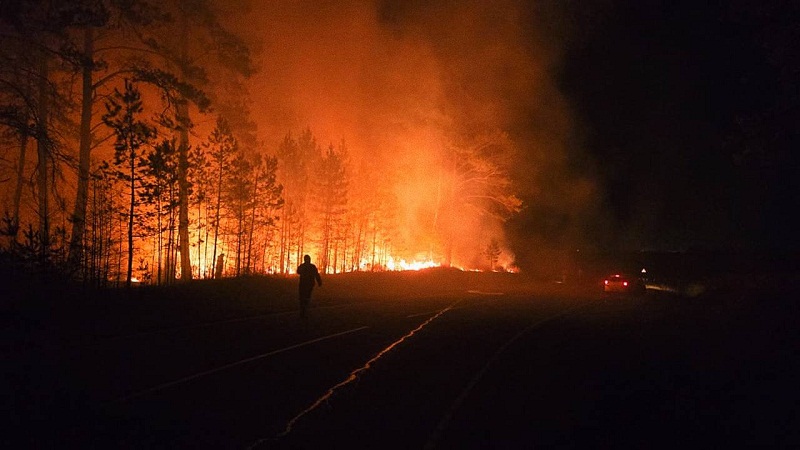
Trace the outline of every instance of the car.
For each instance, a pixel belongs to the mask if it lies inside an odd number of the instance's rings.
[[[620,273],[613,273],[604,279],[603,285],[605,294],[642,294],[646,292],[646,286],[644,281],[641,277]]]

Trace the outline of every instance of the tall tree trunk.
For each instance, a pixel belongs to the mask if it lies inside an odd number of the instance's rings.
[[[253,205],[251,210],[250,227],[248,233],[247,256],[246,261],[247,273],[250,273],[253,242],[253,237],[255,229],[255,225],[257,202],[258,187],[259,183],[259,178],[258,169],[256,169],[255,177],[252,195]]]
[[[289,234],[289,227],[288,222],[290,217],[289,212],[291,208],[291,203],[287,201],[283,209],[282,214],[280,234],[279,263],[279,270],[281,274],[287,274],[289,269],[286,255],[290,252],[288,240]],[[286,191],[284,191],[284,198],[286,198]]]
[[[237,214],[237,232],[236,255],[236,263],[235,272],[237,277],[241,275],[242,248],[242,243],[244,218],[244,214],[241,209]]]
[[[305,212],[305,206],[303,212],[300,217],[300,225],[298,237],[298,249],[296,261],[297,265],[298,265],[304,260],[305,248],[304,249],[306,228],[305,219],[306,221]]]
[[[92,206],[91,211],[92,213],[90,218],[91,222],[90,247],[90,252],[87,257],[88,264],[84,264],[84,279],[93,280],[96,268],[97,242],[97,190],[96,183],[92,183]]]
[[[205,234],[204,245],[203,260],[205,263],[205,269],[203,278],[210,278],[211,274],[209,273],[208,254],[208,247],[210,239],[210,231],[211,225],[209,219],[209,215],[210,203],[206,202],[205,207]],[[212,264],[213,267],[213,261]]]
[[[202,266],[203,268],[202,259],[202,228],[203,230],[202,221],[202,211],[201,207],[202,203],[198,200],[197,217],[197,254],[198,279],[202,278]]]
[[[135,201],[135,161],[132,150],[131,152],[130,159],[130,200],[127,235],[128,247],[128,255],[127,262],[128,262],[126,278],[126,288],[130,288],[132,280],[132,269],[134,249],[133,244],[133,231],[134,223]],[[129,148],[133,148],[133,143],[128,143]]]
[[[16,242],[20,222],[19,218],[22,189],[25,182],[25,170],[26,155],[29,137],[29,134],[26,123],[20,134],[19,155],[16,171],[15,189],[14,192],[12,210],[13,230],[9,230],[13,232],[12,238]]]
[[[217,247],[220,222],[221,194],[223,174],[223,168],[219,167],[219,175],[217,189],[217,198],[215,207],[214,230],[214,236],[212,256],[212,278],[216,278],[217,268],[216,270],[217,258]]]
[[[189,190],[188,171],[189,163],[188,159],[189,133],[188,129],[190,121],[188,114],[188,104],[186,100],[180,100],[177,106],[177,111],[179,126],[178,166],[179,206],[178,204],[179,213],[178,226],[181,275],[181,281],[192,280],[192,273],[190,256],[189,225]]]
[[[361,270],[361,262],[363,251],[363,244],[365,229],[365,221],[364,217],[359,217],[358,225],[358,229],[356,237],[356,241],[354,244],[353,270]]]
[[[162,216],[161,205],[161,195],[159,192],[157,200],[157,266],[156,285],[162,285],[163,246]]]
[[[43,53],[41,54],[38,93],[37,150],[38,161],[37,170],[39,232],[41,241],[40,256],[40,262],[44,264],[48,258],[50,244],[49,227],[48,182],[49,139],[48,126],[49,119],[49,97],[48,92],[49,76],[48,57]]]
[[[338,239],[335,235],[334,237],[334,241],[333,258],[332,265],[331,265],[333,269],[333,273],[337,273],[338,263],[338,251],[339,243]]]
[[[175,246],[175,225],[174,210],[170,210],[168,218],[168,225],[167,240],[165,252],[165,267],[163,273],[165,284],[172,284],[175,277],[175,259],[173,255],[174,251],[173,250]]]
[[[119,287],[120,278],[122,274],[122,262],[124,235],[124,230],[123,232],[124,224],[124,218],[120,216],[119,223],[119,229],[118,233],[119,237],[119,242],[117,258],[116,279],[115,287]]]
[[[188,174],[189,160],[188,156],[189,146],[189,130],[190,122],[188,104],[187,99],[179,99],[176,108],[179,129],[178,164],[179,206],[179,218],[178,222],[179,248],[181,258],[181,281],[187,281],[192,279],[192,275],[190,255],[189,226],[189,187]],[[184,14],[181,19],[180,40],[180,49],[182,61],[186,61],[188,52],[188,17]],[[184,71],[183,75],[185,79],[189,75]]]
[[[331,264],[331,260],[332,228],[330,214],[326,213],[325,223],[324,248],[325,255],[324,256],[324,261],[325,271],[327,274]]]
[[[164,270],[166,284],[173,284],[175,280],[176,270],[176,256],[177,252],[175,240],[175,209],[172,205],[169,209],[168,222],[169,229],[167,239],[166,257],[165,272]],[[175,195],[174,188],[171,184],[169,190],[169,195],[170,203],[174,204]]]
[[[255,224],[251,217],[250,226],[246,229],[247,235],[247,243],[245,251],[245,273],[250,274],[253,272],[255,260],[252,253],[253,247],[253,240]]]
[[[84,52],[82,64],[82,97],[80,131],[78,179],[75,204],[72,219],[72,231],[69,249],[69,265],[74,269],[78,268],[82,258],[83,248],[83,238],[86,226],[86,214],[89,177],[91,142],[92,138],[91,129],[93,90],[93,81],[92,77],[93,65],[93,44],[94,32],[92,26],[87,26],[84,31]]]
[[[103,235],[103,219],[99,212],[98,191],[97,183],[95,180],[92,184],[91,233],[91,248],[90,259],[91,263],[89,269],[89,278],[95,286],[99,285],[101,266],[102,268],[102,253],[103,247],[102,243]]]

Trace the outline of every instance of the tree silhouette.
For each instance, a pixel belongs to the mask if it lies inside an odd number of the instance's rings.
[[[210,171],[214,179],[215,198],[212,225],[214,229],[213,233],[212,274],[216,275],[217,252],[224,188],[229,175],[231,162],[239,152],[238,143],[233,136],[227,123],[224,119],[218,118],[216,126],[209,137],[206,148],[209,153],[211,164]]]
[[[144,55],[148,55],[145,43],[131,41],[130,36],[138,36],[140,29],[167,19],[155,4],[146,0],[116,1],[75,0],[65,3],[60,15],[65,22],[65,28],[73,32],[65,34],[64,51],[73,70],[80,74],[80,106],[78,174],[75,198],[71,217],[72,227],[69,256],[70,264],[74,267],[80,263],[83,250],[83,237],[86,227],[86,214],[89,188],[91,153],[97,143],[93,131],[94,103],[105,96],[97,94],[102,88],[117,81],[120,76],[130,76],[137,72],[137,65]]]
[[[226,209],[234,222],[233,231],[235,238],[235,275],[239,276],[242,272],[242,260],[248,215],[249,211],[254,207],[255,200],[252,195],[254,169],[252,162],[239,151],[230,162],[231,169],[224,185],[224,197]]]
[[[503,222],[522,209],[522,202],[515,194],[509,172],[514,150],[513,144],[505,133],[495,132],[459,139],[448,148],[445,154],[440,184],[441,188],[433,227],[439,228],[445,243],[445,265],[450,266],[452,259],[453,241],[456,218],[464,218],[466,213],[471,211],[473,215],[488,216]]]
[[[191,183],[193,187],[192,192],[191,203],[197,207],[196,227],[197,233],[197,258],[198,278],[204,278],[210,275],[203,270],[209,270],[206,264],[210,229],[209,216],[212,210],[210,202],[214,184],[211,178],[211,162],[206,151],[207,147],[203,145],[193,146],[190,152],[190,169],[189,174]]]
[[[223,26],[218,17],[214,2],[207,0],[179,0],[161,5],[176,22],[167,26],[149,28],[145,40],[150,46],[150,50],[164,57],[165,64],[149,71],[147,78],[157,81],[160,86],[171,86],[164,92],[170,92],[170,100],[166,103],[174,114],[172,121],[178,137],[179,217],[179,244],[181,259],[181,278],[188,280],[192,278],[191,262],[189,252],[189,198],[190,194],[189,173],[189,132],[192,127],[190,104],[194,103],[203,112],[208,106],[208,98],[199,94],[199,88],[214,82],[221,84],[251,75],[253,71],[249,50],[242,40]],[[178,77],[171,76],[173,68]]]
[[[341,227],[347,208],[348,196],[347,149],[343,140],[337,151],[331,143],[314,169],[313,196],[319,224],[321,251],[321,270],[327,273],[329,268],[335,272],[338,260],[338,243],[340,239]]]
[[[113,164],[117,167],[116,176],[128,184],[129,208],[127,215],[128,223],[127,233],[128,245],[128,253],[126,283],[128,289],[131,285],[133,264],[134,246],[133,240],[134,230],[135,209],[137,204],[137,189],[141,180],[142,154],[142,147],[150,143],[155,134],[155,128],[137,118],[143,112],[141,95],[134,83],[126,79],[124,91],[115,90],[113,95],[106,101],[106,112],[103,116],[103,122],[112,129],[116,137],[114,145],[115,152]]]
[[[173,256],[174,243],[173,234],[177,204],[177,165],[175,144],[174,140],[164,139],[147,154],[143,161],[142,200],[153,208],[156,222],[154,227],[149,227],[154,231],[155,239],[155,248],[156,282],[160,284],[165,280],[170,283],[174,279],[175,269],[175,260]],[[163,240],[164,225],[163,218],[165,214],[168,218],[168,224],[166,228],[169,232],[167,241],[165,246]],[[163,256],[166,246],[166,265]],[[166,269],[166,274],[162,273],[162,269]]]
[[[277,154],[280,162],[279,171],[279,178],[284,188],[285,205],[281,223],[281,258],[280,271],[284,274],[300,263],[304,250],[306,234],[308,229],[307,224],[308,215],[307,206],[309,184],[314,165],[318,163],[319,155],[321,151],[316,139],[310,129],[306,128],[296,140],[288,133],[279,146]]]
[[[0,35],[0,58],[3,68],[0,72],[0,97],[3,101],[0,111],[0,125],[15,130],[19,140],[19,152],[16,189],[12,216],[16,223],[13,230],[19,229],[19,204],[21,196],[21,175],[24,170],[28,140],[32,136],[36,142],[35,192],[37,199],[37,211],[41,246],[40,263],[44,266],[50,263],[50,252],[51,194],[55,192],[56,185],[52,182],[58,170],[56,165],[60,144],[64,139],[62,132],[66,122],[67,102],[58,76],[69,56],[64,50],[66,25],[65,12],[69,11],[69,6],[56,2],[44,2],[33,0],[20,0],[12,5],[4,5],[0,10],[0,22],[3,31]]]
[[[247,248],[246,269],[248,273],[253,269],[256,258],[253,253],[254,241],[254,236],[262,236],[263,241],[262,259],[271,243],[274,229],[278,220],[278,210],[283,207],[284,201],[282,196],[283,188],[277,181],[277,169],[278,163],[276,157],[263,157],[259,154],[253,158],[252,204]]]
[[[502,252],[498,240],[493,238],[486,247],[483,252],[483,254],[487,259],[489,263],[490,270],[493,271],[495,270],[499,257]]]

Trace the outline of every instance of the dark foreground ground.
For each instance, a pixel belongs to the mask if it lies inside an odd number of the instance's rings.
[[[800,445],[800,321],[796,277],[768,275],[673,291],[663,283],[639,297],[604,297],[594,284],[531,283],[517,276],[437,270],[417,273],[330,276],[317,292],[310,320],[302,322],[295,311],[293,280],[259,278],[202,283],[165,290],[138,289],[131,292],[77,292],[57,286],[35,286],[23,292],[6,288],[2,320],[3,373],[0,382],[6,431],[0,437],[2,448],[455,448],[725,448],[735,446],[794,448]]]

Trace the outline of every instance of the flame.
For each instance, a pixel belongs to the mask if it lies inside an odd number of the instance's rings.
[[[376,264],[373,266],[370,260],[365,258],[360,261],[359,270],[364,271],[369,271],[373,270],[378,271],[403,271],[412,270],[416,271],[428,268],[440,267],[441,263],[436,262],[431,259],[425,260],[416,260],[407,261],[404,259],[396,259],[392,256],[387,256],[385,260],[382,264]]]
[[[326,273],[330,274],[355,271],[367,272],[404,271],[417,271],[433,268],[443,267],[443,260],[436,260],[436,255],[431,252],[419,252],[409,258],[407,255],[392,255],[389,250],[383,249],[375,252],[372,256],[362,257],[357,265],[337,263],[336,268],[329,266]],[[212,277],[211,270],[214,266],[211,254],[204,257],[199,253],[199,249],[195,246],[191,254],[194,276],[201,278],[208,278]],[[219,239],[217,255],[223,254],[227,255],[221,261],[223,265],[221,272],[223,277],[233,276],[236,263],[232,245],[223,238]],[[155,274],[157,262],[154,256],[149,262],[148,269],[136,268],[133,283],[140,282],[144,283],[157,282]],[[492,271],[497,272],[518,273],[519,269],[513,262],[513,255],[506,255],[505,251]],[[264,259],[262,264],[255,268],[255,273],[274,274],[281,274],[279,263],[273,257]],[[478,272],[487,271],[487,269],[457,263],[449,265],[454,269],[463,271]],[[306,252],[312,256],[312,261],[321,269],[319,253],[317,247],[312,244],[306,248]],[[303,261],[297,261],[294,256],[285,266],[284,274],[295,274],[297,265]],[[151,256],[156,253],[144,241],[138,250],[152,250]],[[176,263],[175,270],[177,278],[181,278],[181,270],[180,265]]]
[[[428,268],[439,267],[442,265],[432,260],[427,260],[423,261],[415,260],[408,262],[404,259],[397,261],[392,257],[390,256],[386,264],[387,270],[394,271],[412,270],[416,271]]]

